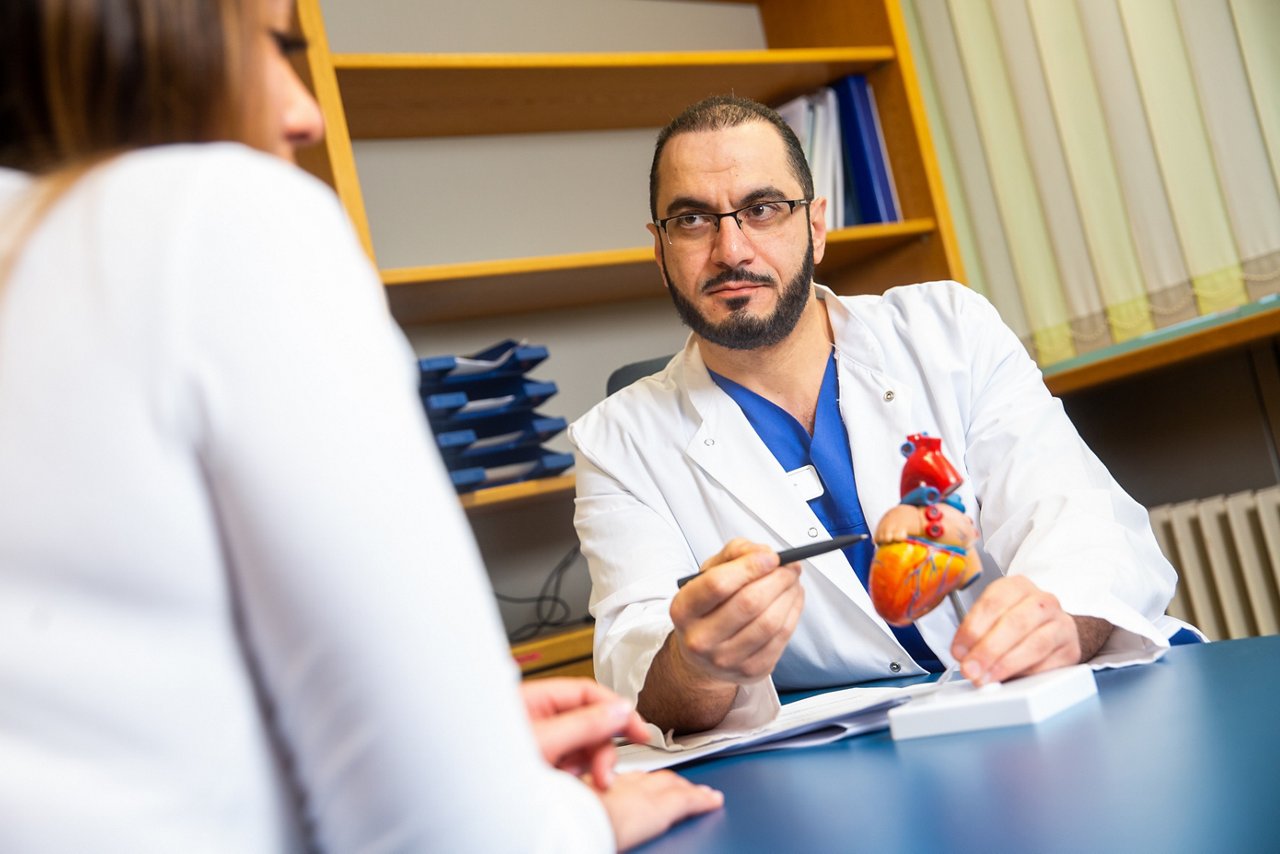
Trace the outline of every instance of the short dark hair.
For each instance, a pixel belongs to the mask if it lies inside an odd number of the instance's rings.
[[[657,219],[658,170],[661,157],[667,143],[673,136],[683,133],[720,130],[758,121],[772,125],[779,133],[787,150],[790,168],[801,185],[805,199],[812,199],[814,191],[812,174],[801,146],[794,132],[775,110],[753,100],[731,95],[715,95],[707,98],[687,108],[660,131],[656,141],[650,176],[650,200],[651,218]]]

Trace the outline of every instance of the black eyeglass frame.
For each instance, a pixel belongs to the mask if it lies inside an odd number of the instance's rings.
[[[660,219],[654,220],[654,224],[661,230],[666,237],[669,245],[673,245],[671,237],[667,229],[667,224],[672,221],[687,216],[705,216],[713,218],[716,233],[719,232],[722,220],[727,217],[732,217],[740,230],[746,233],[738,216],[742,213],[758,206],[776,204],[785,204],[789,206],[788,216],[793,215],[796,207],[800,205],[807,207],[812,203],[813,199],[802,198],[789,200],[765,199],[756,201],[739,209],[722,213],[698,211],[690,211]]]

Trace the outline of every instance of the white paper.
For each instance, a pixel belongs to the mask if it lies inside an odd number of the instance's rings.
[[[533,472],[538,465],[537,461],[514,463],[508,465],[485,468],[485,482],[491,482],[499,480],[522,478]]]
[[[1168,651],[1169,647],[1159,647],[1152,645],[1140,650],[1124,650],[1096,655],[1086,663],[1094,670],[1115,669],[1131,666],[1150,664],[1160,659]]]
[[[814,183],[814,196],[828,199],[826,211],[826,224],[829,231],[844,227],[843,175],[843,151],[840,133],[837,99],[834,90],[828,86],[809,97],[813,119],[813,132],[809,161]]]
[[[524,430],[517,430],[508,433],[477,440],[470,445],[468,449],[475,450],[480,450],[486,448],[510,443],[518,439],[524,434]]]
[[[516,348],[526,343],[523,339],[502,351],[495,359],[479,359],[471,357],[459,356],[454,356],[455,366],[447,374],[451,377],[460,377],[490,371],[500,367],[509,359]]]
[[[455,367],[447,374],[451,377],[465,376],[492,370],[502,364],[502,358],[495,360],[480,360],[467,357],[455,357]]]
[[[621,772],[665,768],[707,756],[826,743],[856,734],[888,728],[887,710],[933,688],[930,683],[902,688],[849,688],[828,692],[784,705],[774,721],[747,732],[727,732],[716,730],[670,739],[668,748],[634,744],[621,745],[618,749],[617,771]]]
[[[498,408],[509,405],[517,399],[517,395],[505,395],[496,397],[471,401],[463,405],[458,411],[460,413],[468,413]]]
[[[776,108],[779,115],[791,128],[808,160],[811,155],[812,121],[812,113],[808,97],[801,96],[785,103]]]

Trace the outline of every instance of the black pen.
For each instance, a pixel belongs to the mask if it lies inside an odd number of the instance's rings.
[[[853,534],[840,536],[829,540],[784,550],[777,553],[780,566],[802,560],[837,549],[843,548],[865,539],[869,539],[870,534]],[[678,579],[678,588],[681,588],[698,576],[699,572]]]

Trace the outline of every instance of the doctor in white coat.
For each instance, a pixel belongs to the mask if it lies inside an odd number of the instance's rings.
[[[1145,511],[1122,490],[1077,434],[1018,341],[984,299],[953,281],[893,288],[881,296],[838,297],[811,280],[825,247],[824,199],[814,199],[812,180],[795,137],[770,109],[743,99],[718,96],[691,107],[659,135],[650,182],[655,256],[677,310],[693,334],[665,370],[609,397],[571,427],[578,455],[576,526],[592,573],[596,678],[637,703],[642,714],[665,733],[754,726],[777,713],[777,689],[811,688],[926,672],[875,610],[847,555],[839,550],[779,568],[776,550],[830,538],[815,503],[829,487],[811,465],[788,470],[757,421],[762,410],[814,436],[824,410],[844,424],[857,493],[829,496],[860,511],[871,527],[899,500],[900,444],[912,432],[935,435],[965,481],[958,494],[978,522],[985,573],[962,595],[968,615],[959,626],[953,608],[938,608],[916,624],[936,667],[955,663],[975,682],[996,681],[1088,660],[1097,655],[1139,653],[1162,647],[1179,624],[1163,615],[1177,579],[1155,543]],[[680,589],[677,580],[701,569],[701,575]]]

